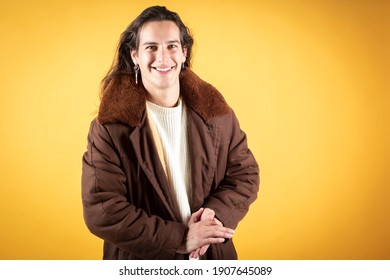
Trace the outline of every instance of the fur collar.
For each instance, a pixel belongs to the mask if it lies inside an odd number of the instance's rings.
[[[146,90],[141,84],[136,85],[133,76],[121,76],[123,77],[113,79],[109,84],[105,90],[102,98],[97,119],[99,123],[104,124],[117,122],[127,124],[133,127],[139,126],[144,111],[146,107]],[[184,69],[180,75],[180,87],[181,95],[187,105],[200,115],[203,120],[207,122],[217,116],[229,113],[231,109],[219,91],[210,84],[202,80],[193,72],[189,69]]]

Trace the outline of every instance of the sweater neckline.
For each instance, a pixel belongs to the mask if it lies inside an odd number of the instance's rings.
[[[147,100],[146,101],[146,105],[147,105],[149,110],[153,113],[160,116],[172,116],[181,114],[183,105],[181,98],[179,98],[178,103],[175,107],[166,107],[160,106]]]

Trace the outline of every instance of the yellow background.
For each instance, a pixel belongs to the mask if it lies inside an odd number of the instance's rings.
[[[162,4],[179,13],[186,24],[191,28],[196,40],[193,68],[197,74],[220,89],[237,114],[249,140],[249,144],[261,166],[261,188],[258,199],[236,231],[235,240],[240,259],[390,259],[390,194],[389,111],[390,1],[365,1],[266,1],[91,1],[62,0],[58,1],[0,1],[0,78],[0,238],[1,242],[0,259],[101,259],[103,242],[88,232],[83,220],[80,194],[81,158],[86,146],[88,127],[99,105],[98,91],[99,83],[111,64],[120,33],[146,6]]]

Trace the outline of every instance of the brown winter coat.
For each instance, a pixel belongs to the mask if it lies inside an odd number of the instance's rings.
[[[177,254],[176,250],[180,246],[187,227],[180,222],[180,216],[177,205],[170,191],[167,179],[154,144],[152,133],[147,120],[145,107],[146,93],[142,85],[135,85],[133,77],[126,76],[111,81],[104,93],[97,118],[92,122],[89,133],[87,150],[83,157],[82,182],[82,197],[85,222],[91,232],[104,240],[104,259],[188,259],[188,256]],[[187,123],[193,194],[190,202],[192,213],[202,207],[207,207],[214,210],[218,219],[227,227],[234,228],[247,212],[250,204],[256,199],[259,185],[259,171],[257,163],[247,146],[245,134],[241,131],[235,115],[222,96],[214,87],[203,81],[190,70],[186,69],[180,75],[180,91],[187,108]],[[221,244],[211,245],[207,252],[207,259],[236,259],[237,255],[232,240]]]

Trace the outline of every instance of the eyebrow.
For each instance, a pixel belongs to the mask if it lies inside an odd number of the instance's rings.
[[[169,44],[176,43],[180,44],[182,43],[178,40],[170,40],[164,43]],[[156,42],[146,42],[142,44],[142,46],[149,45],[158,45],[158,43]]]

